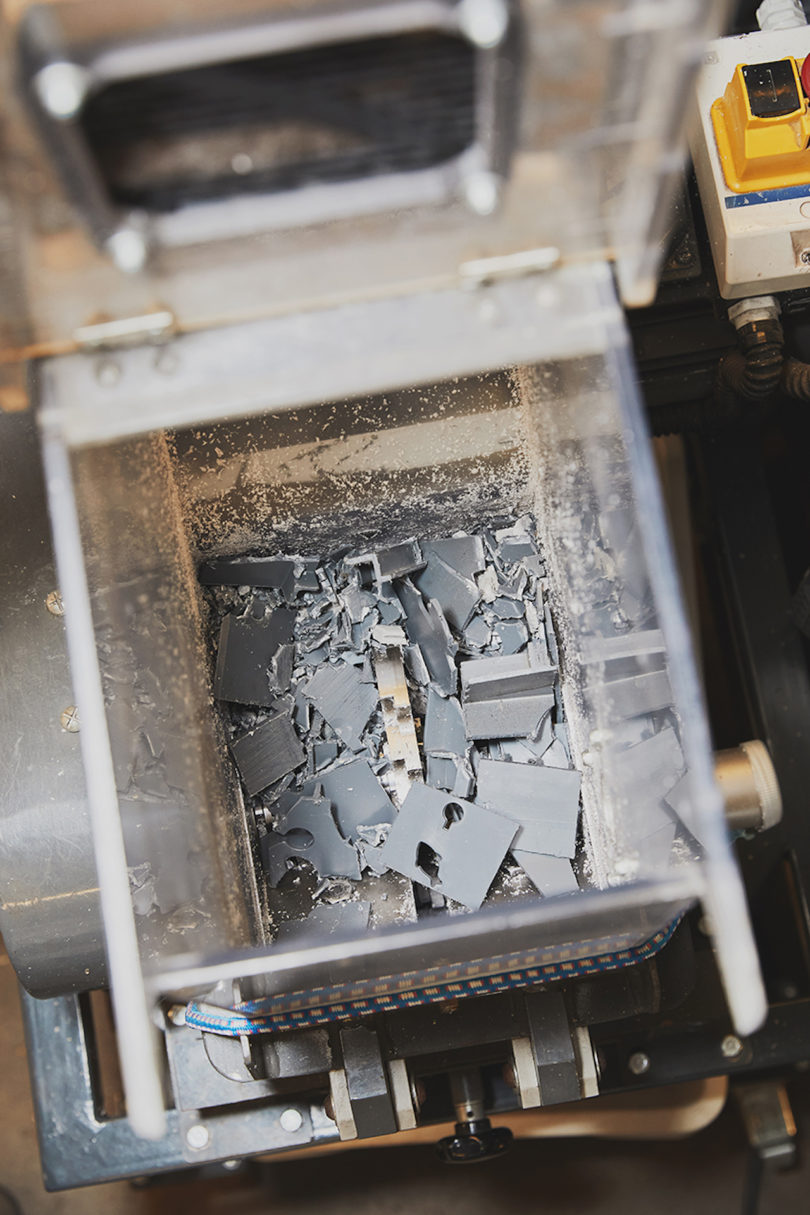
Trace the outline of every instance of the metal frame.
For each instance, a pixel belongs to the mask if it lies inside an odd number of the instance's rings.
[[[511,159],[517,80],[510,50],[519,18],[510,0],[380,0],[351,9],[317,10],[310,16],[269,13],[264,20],[126,41],[117,44],[65,49],[54,16],[46,20],[34,9],[20,28],[20,55],[26,95],[58,167],[64,187],[77,206],[96,243],[108,249],[121,270],[140,270],[149,248],[184,246],[422,205],[434,205],[464,198],[474,213],[489,214],[494,208]],[[317,46],[430,30],[456,34],[467,40],[476,51],[475,141],[455,159],[433,168],[281,192],[245,193],[235,198],[186,205],[173,212],[149,214],[118,208],[109,196],[79,124],[86,97],[114,82]]]
[[[251,1102],[241,1109],[205,1116],[203,1124],[194,1111],[167,1110],[164,1132],[158,1139],[146,1140],[137,1134],[126,1117],[104,1118],[100,1113],[90,1060],[91,1046],[77,996],[37,1000],[22,991],[22,1009],[44,1182],[51,1191],[186,1168],[206,1163],[337,1141],[338,1130],[319,1108],[290,1101]],[[302,1125],[291,1132],[280,1123],[283,1110],[298,1109]]]

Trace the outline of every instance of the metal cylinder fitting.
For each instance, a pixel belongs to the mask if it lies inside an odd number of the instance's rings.
[[[766,830],[780,821],[782,816],[782,801],[778,781],[770,755],[764,743],[758,740],[741,743],[738,747],[715,753],[714,760],[715,777],[723,794],[728,825],[733,830]]]

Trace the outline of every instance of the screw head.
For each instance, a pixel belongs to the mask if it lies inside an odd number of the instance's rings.
[[[721,1046],[721,1052],[725,1058],[732,1059],[739,1057],[742,1053],[743,1049],[743,1044],[739,1038],[735,1035],[729,1034],[722,1039]]]
[[[87,93],[89,82],[88,72],[78,65],[67,61],[58,61],[49,64],[39,70],[33,80],[33,87],[39,102],[50,116],[59,121],[69,121],[79,113]]]
[[[254,162],[252,157],[248,153],[240,152],[234,155],[231,160],[231,170],[238,175],[245,175],[251,173],[254,168]]]
[[[110,236],[106,242],[106,248],[117,268],[124,273],[130,274],[138,272],[143,269],[147,259],[148,250],[145,235],[132,226],[124,226]]]
[[[111,388],[117,385],[121,377],[121,370],[119,364],[112,359],[106,358],[98,361],[95,367],[95,375],[98,382],[102,387]]]
[[[207,1128],[203,1125],[198,1123],[191,1126],[186,1130],[185,1137],[187,1145],[190,1149],[197,1151],[204,1149],[208,1144],[210,1140],[210,1134]]]
[[[461,0],[456,12],[460,30],[474,45],[482,49],[490,49],[496,46],[504,39],[509,23],[509,12],[504,0]]]
[[[810,265],[810,250],[804,250],[800,256],[800,260],[802,264],[806,265]]]
[[[45,604],[48,611],[55,616],[59,617],[64,616],[64,603],[59,590],[53,590],[46,596]]]
[[[640,1076],[645,1074],[649,1071],[651,1064],[649,1056],[643,1052],[636,1052],[630,1056],[628,1063],[628,1068],[633,1075]]]
[[[493,214],[497,207],[500,198],[501,186],[500,180],[495,173],[485,170],[478,170],[468,174],[465,178],[463,183],[464,197],[469,208],[476,214],[484,217]]]
[[[80,728],[79,715],[78,708],[74,705],[70,705],[63,710],[60,716],[60,726],[67,732],[73,733],[78,732]]]
[[[288,1108],[281,1113],[279,1121],[282,1128],[285,1132],[292,1133],[298,1132],[303,1127],[303,1117],[299,1110],[292,1108]]]

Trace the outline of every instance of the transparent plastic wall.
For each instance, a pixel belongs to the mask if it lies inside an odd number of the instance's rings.
[[[644,942],[698,899],[708,910],[733,1017],[741,1033],[755,1029],[764,1011],[762,987],[743,896],[712,775],[709,737],[647,438],[609,275],[599,275],[587,300],[592,352],[482,379],[457,380],[365,398],[188,427],[168,441],[162,433],[65,447],[75,393],[60,394],[56,377],[43,421],[45,464],[88,784],[116,1013],[131,1119],[144,1133],[159,1134],[162,1103],[154,1033],[163,999],[205,994],[224,981],[251,981],[258,992],[281,995],[369,982],[385,992],[460,965],[467,977],[496,972],[530,956],[532,963],[579,958]],[[195,567],[201,552],[279,552],[306,543],[319,549],[358,533],[383,541],[413,534],[435,536],[481,524],[503,510],[533,510],[544,543],[574,757],[583,775],[584,879],[578,895],[503,903],[468,914],[382,928],[361,937],[264,945],[247,849],[250,830],[210,690],[211,661]],[[602,350],[592,349],[601,323]]]

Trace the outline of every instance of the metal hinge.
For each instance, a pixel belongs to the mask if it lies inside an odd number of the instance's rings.
[[[167,309],[162,309],[134,316],[112,320],[106,320],[78,327],[74,332],[74,340],[79,347],[86,350],[93,349],[110,349],[164,341],[172,335],[177,327],[174,313]]]
[[[561,258],[560,250],[553,246],[524,250],[514,253],[472,260],[462,263],[459,267],[459,275],[465,285],[479,285],[496,280],[521,277],[530,274],[546,272],[559,265]]]

